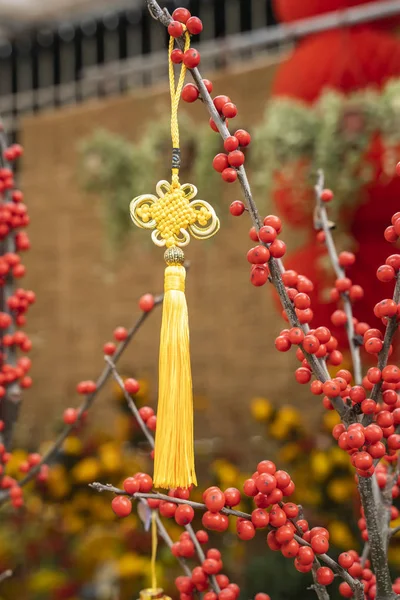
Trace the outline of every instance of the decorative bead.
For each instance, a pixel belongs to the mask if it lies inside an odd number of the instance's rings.
[[[165,263],[169,266],[180,265],[184,265],[185,256],[183,251],[180,247],[172,246],[165,251],[164,256]]]

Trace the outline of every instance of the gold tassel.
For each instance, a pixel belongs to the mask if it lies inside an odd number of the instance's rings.
[[[193,398],[189,343],[189,335],[188,314],[185,293],[186,272],[183,265],[184,255],[180,248],[174,247],[166,250],[165,257],[168,266],[165,271],[164,297],[160,343],[159,366],[159,391],[155,448],[154,486],[164,488],[188,487],[193,484],[197,485],[194,460],[193,421]]]
[[[165,273],[165,285],[159,359],[159,392],[155,446],[154,486],[162,488],[189,488],[192,484],[197,485],[194,460],[192,380],[189,347],[188,315],[185,294],[184,252],[180,249],[188,244],[191,236],[197,239],[209,239],[219,230],[219,220],[212,206],[203,200],[196,199],[197,190],[194,185],[187,183],[181,185],[179,181],[180,155],[178,108],[187,68],[183,65],[175,88],[174,65],[171,58],[175,42],[171,35],[169,46],[169,71],[171,102],[172,174],[171,182],[160,180],[156,187],[157,196],[147,193],[133,199],[130,205],[131,218],[136,225],[142,228],[152,230],[152,240],[158,246],[167,248],[164,256],[167,266]],[[185,30],[185,52],[190,46],[190,34]]]

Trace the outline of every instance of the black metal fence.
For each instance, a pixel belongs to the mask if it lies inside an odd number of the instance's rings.
[[[150,16],[145,6],[141,8],[107,13],[98,18],[88,18],[52,26],[47,25],[19,32],[12,40],[0,44],[0,112],[4,115],[11,133],[16,130],[17,117],[22,113],[35,112],[43,108],[71,102],[79,102],[87,97],[104,93],[103,86],[84,86],[85,75],[93,68],[119,61],[124,62],[130,59],[146,58],[150,55],[165,48],[166,32]],[[192,13],[198,15],[204,22],[204,30],[199,41],[203,42],[276,24],[271,5],[271,0],[199,0],[171,1],[165,3],[171,12],[177,6],[186,5]],[[118,92],[130,87],[128,80],[121,79]],[[144,77],[142,84],[147,85]]]

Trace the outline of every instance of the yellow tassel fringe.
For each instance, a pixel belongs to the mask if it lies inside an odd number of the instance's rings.
[[[186,270],[180,264],[166,267],[165,279],[159,362],[159,392],[155,446],[154,486],[164,488],[188,487],[193,484],[197,485],[194,460],[193,421],[193,398],[189,343],[188,313],[185,295],[185,286]]]

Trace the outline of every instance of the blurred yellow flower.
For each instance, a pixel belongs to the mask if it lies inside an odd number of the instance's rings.
[[[311,487],[312,486],[308,486],[303,488],[300,495],[300,490],[297,490],[299,498],[301,498],[301,501],[305,506],[310,505],[315,506],[321,503],[321,493],[319,489]]]
[[[255,397],[251,402],[251,413],[254,419],[258,421],[265,421],[270,418],[274,411],[272,404],[266,399],[259,397]]]
[[[330,432],[331,432],[334,426],[340,423],[340,418],[339,414],[335,411],[326,411],[323,416],[323,423],[325,428]]]
[[[288,436],[290,431],[290,427],[287,423],[277,420],[270,426],[269,430],[269,434],[274,438],[278,440],[284,440]]]
[[[135,575],[140,575],[145,577],[146,575],[150,574],[150,560],[139,555],[135,553],[126,553],[119,559],[118,566],[119,574],[121,578],[127,577],[131,577]]]
[[[26,452],[20,449],[15,449],[11,454],[10,459],[7,464],[7,474],[13,477],[20,475],[19,467],[21,462],[25,460],[27,456]]]
[[[327,488],[327,492],[331,499],[339,503],[344,503],[348,501],[352,494],[354,489],[354,485],[353,481],[349,478],[336,478],[331,480],[328,484]]]
[[[329,459],[333,466],[341,467],[345,468],[347,467],[350,471],[350,459],[347,453],[342,450],[337,446],[333,446],[329,452]]]
[[[277,418],[282,422],[288,425],[302,425],[302,420],[301,415],[297,409],[289,405],[285,405],[279,410]]]
[[[64,497],[68,494],[70,490],[70,486],[68,478],[68,473],[63,465],[55,465],[50,469],[48,478],[47,483],[47,487],[49,491],[54,498],[59,499]]]
[[[340,548],[344,548],[346,549],[353,548],[357,543],[348,526],[344,523],[340,521],[332,521],[329,525],[330,539],[332,543]]]
[[[74,466],[71,472],[71,477],[76,481],[80,483],[87,483],[92,482],[98,478],[100,473],[100,465],[98,459],[93,457],[89,457],[84,459]]]
[[[99,457],[102,469],[107,473],[114,473],[119,471],[121,467],[122,463],[122,459],[120,449],[114,442],[110,442],[102,445],[99,449]]]
[[[132,416],[129,414],[118,414],[115,419],[114,424],[114,429],[115,433],[114,437],[116,441],[124,441],[129,438],[132,430]]]
[[[211,466],[213,470],[219,479],[222,487],[230,487],[236,484],[238,478],[239,472],[237,468],[232,464],[226,460],[218,459],[213,462]]]
[[[83,446],[82,442],[77,436],[71,435],[71,436],[67,437],[63,445],[63,451],[68,455],[72,455],[77,456],[81,454]]]
[[[325,452],[317,451],[313,450],[311,454],[310,461],[311,468],[314,478],[319,482],[323,481],[327,477],[331,470],[331,466],[327,455]]]
[[[37,571],[31,575],[29,582],[30,592],[34,594],[41,594],[48,593],[52,591],[56,588],[63,584],[66,580],[66,575],[59,570],[53,570],[42,568]]]
[[[284,446],[279,450],[278,454],[279,460],[285,462],[289,463],[293,461],[301,455],[301,451],[298,444],[294,443],[289,443]]]

